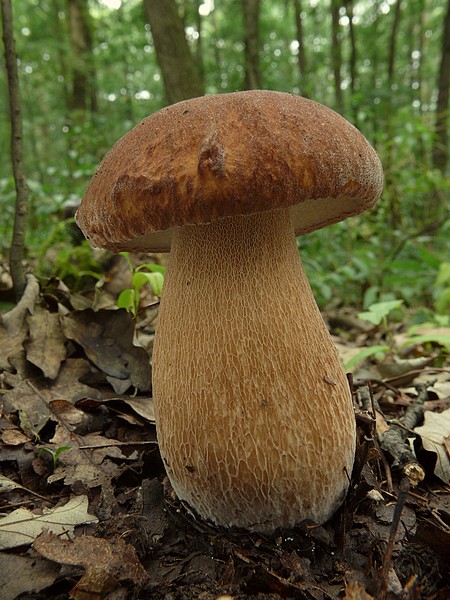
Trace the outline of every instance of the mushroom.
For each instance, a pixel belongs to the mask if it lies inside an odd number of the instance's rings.
[[[114,145],[95,174],[77,213],[78,224],[93,244],[114,251],[171,251],[158,320],[153,359],[153,389],[159,446],[170,481],[177,496],[200,516],[216,524],[269,533],[280,527],[289,528],[307,518],[322,524],[341,506],[347,492],[355,454],[355,419],[349,386],[342,365],[315,301],[301,263],[295,237],[334,223],[370,208],[382,193],[383,177],[379,158],[361,133],[335,112],[313,101],[285,93],[266,91],[249,91],[195,98],[160,110],[144,120]]]

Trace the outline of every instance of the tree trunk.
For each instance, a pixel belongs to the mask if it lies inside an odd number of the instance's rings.
[[[357,127],[357,104],[355,100],[355,95],[357,87],[357,73],[356,69],[357,59],[357,54],[355,30],[353,20],[354,13],[353,12],[353,0],[347,0],[346,5],[346,11],[349,22],[350,53],[349,63],[350,71],[350,80],[351,102],[353,117],[353,122]]]
[[[97,103],[95,85],[96,74],[93,60],[92,43],[90,28],[87,0],[67,0],[69,29],[72,52],[72,88],[69,101],[71,110],[85,112],[89,106],[91,112],[97,111]]]
[[[332,68],[334,80],[335,100],[335,107],[338,112],[343,113],[344,105],[343,107],[342,83],[342,77],[341,73],[342,65],[342,57],[341,42],[339,36],[339,10],[341,3],[339,0],[332,0],[331,6],[332,28],[332,44],[331,48],[332,56]]]
[[[13,20],[11,0],[1,0],[2,12],[3,39],[5,54],[5,61],[8,83],[9,103],[11,126],[11,150],[12,168],[16,191],[15,214],[11,247],[10,252],[10,268],[14,291],[17,301],[22,296],[26,282],[23,264],[28,206],[28,191],[23,164],[23,132],[19,82],[17,66],[17,57],[13,32]]]
[[[389,218],[388,227],[391,232],[401,227],[402,221],[402,213],[400,209],[399,197],[394,188],[393,181],[393,146],[392,141],[394,134],[392,120],[393,109],[392,102],[392,87],[394,80],[395,62],[398,31],[401,17],[401,0],[396,0],[392,25],[390,34],[387,75],[387,89],[388,93],[384,103],[385,107],[385,112],[384,117],[387,142],[385,164],[386,179],[387,201],[389,208],[388,212]]]
[[[400,21],[401,9],[401,0],[396,0],[393,20],[389,42],[388,69],[388,80],[389,90],[390,90],[393,80],[394,71],[395,67],[396,47],[397,38],[398,34],[398,29]]]
[[[200,70],[186,40],[183,21],[179,14],[175,0],[144,0],[146,13],[150,27],[158,61],[161,71],[168,103],[172,104],[186,99],[201,96],[205,93]]]
[[[436,140],[433,148],[432,157],[433,166],[444,174],[448,161],[448,131],[447,126],[449,106],[450,72],[450,0],[447,5],[447,10],[444,23],[442,38],[442,52],[437,85],[438,91],[435,126]]]
[[[375,97],[375,95],[379,87],[380,57],[379,44],[375,43],[369,48],[370,56],[370,88]],[[377,40],[379,35],[380,26],[381,4],[381,0],[375,0],[372,8],[373,14],[372,18],[371,37],[372,39]],[[377,139],[382,119],[378,108],[375,104],[371,112],[372,118],[372,137]]]
[[[133,70],[133,65],[129,63],[128,53],[124,52],[122,56],[122,69],[123,85],[125,92],[123,96],[124,110],[124,115],[127,121],[131,123],[135,121],[132,98],[133,94],[130,82]],[[117,18],[124,31],[131,26],[126,21],[124,7],[123,3],[117,11]]]
[[[196,8],[196,24],[198,35],[195,52],[196,58],[197,63],[201,78],[202,83],[202,87],[204,87],[205,75],[204,65],[203,58],[203,27],[202,16],[200,12],[200,6],[203,0],[196,0],[195,4]]]
[[[242,0],[242,5],[244,25],[245,45],[245,89],[261,89],[261,76],[259,56],[260,47],[259,28],[260,0]]]
[[[310,93],[308,82],[307,67],[307,59],[305,51],[304,37],[303,24],[301,0],[293,0],[297,41],[299,45],[298,50],[298,65],[300,77],[300,86],[301,94],[305,97],[309,97]]]

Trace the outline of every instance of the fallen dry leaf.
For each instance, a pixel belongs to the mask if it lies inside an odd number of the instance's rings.
[[[91,398],[85,398],[76,402],[76,406],[85,410],[92,410],[100,406],[105,406],[110,410],[133,425],[141,425],[146,422],[155,423],[154,404],[153,398],[149,397],[131,397],[124,395],[120,397],[105,398],[100,400],[96,400]]]
[[[435,454],[434,474],[445,483],[450,484],[450,459],[446,445],[446,441],[450,435],[450,409],[448,409],[441,413],[436,413],[429,411],[424,412],[424,425],[414,429],[415,433],[420,436],[420,440],[416,439],[414,443],[416,452],[419,456],[423,451]]]
[[[33,495],[42,499],[47,500],[45,497],[37,493],[14,481],[10,479],[5,476],[0,474],[0,493],[6,493],[16,489],[21,489]]]
[[[12,336],[10,335],[0,320],[0,348],[3,350],[0,353],[0,371],[11,371],[13,368],[11,364],[11,360],[16,355],[24,352],[23,347],[24,341],[26,340],[28,333],[28,327],[25,323],[16,335]]]
[[[120,582],[129,581],[136,585],[141,585],[147,580],[147,574],[139,561],[135,549],[121,538],[108,540],[91,536],[80,536],[71,541],[63,540],[51,532],[45,531],[35,541],[33,546],[36,551],[47,559],[63,564],[84,566],[86,572],[69,595],[73,598],[101,598],[105,594],[119,587]]]
[[[80,481],[89,488],[101,485],[104,491],[110,485],[111,477],[118,477],[126,467],[126,463],[137,459],[138,453],[134,451],[128,455],[124,454],[120,447],[120,442],[94,433],[88,434],[82,437],[70,433],[65,427],[58,424],[51,444],[56,448],[71,445],[70,449],[60,454],[58,458],[58,466],[56,471],[46,479],[50,483],[61,480],[68,486]],[[78,447],[87,445],[88,449]]]
[[[377,364],[377,368],[382,378],[390,378],[399,377],[415,370],[423,368],[432,362],[433,358],[431,357],[416,357],[418,358],[405,359],[395,358],[390,360],[386,360]]]
[[[0,520],[0,550],[31,544],[38,535],[45,529],[49,530],[57,534],[64,534],[69,536],[73,533],[74,527],[81,524],[98,522],[97,518],[87,512],[89,502],[87,496],[75,496],[67,504],[51,509],[46,509],[43,514],[37,515],[26,509],[19,508]]]
[[[91,309],[73,312],[62,318],[63,331],[66,337],[78,343],[84,350],[88,358],[102,371],[107,375],[107,380],[112,386],[116,393],[123,393],[132,386],[144,392],[149,390],[151,385],[150,361],[147,352],[142,348],[133,345],[134,329],[134,324],[130,315],[123,310],[100,310],[95,312]]]
[[[356,581],[350,581],[346,583],[345,590],[344,600],[373,600],[373,596],[372,596],[366,592],[362,584]]]
[[[60,316],[56,313],[52,313],[42,308],[38,308],[33,315],[28,317],[29,331],[30,338],[26,344],[26,355],[28,360],[43,371],[44,376],[50,379],[56,379],[62,362],[66,357],[66,339],[62,332],[60,321]]]
[[[28,313],[33,314],[35,305],[39,297],[40,291],[39,283],[35,276],[31,274],[26,274],[26,286],[23,294],[20,300],[16,306],[8,312],[0,316],[0,319],[9,335],[13,337],[19,334],[22,327],[25,317]]]
[[[61,399],[57,399],[49,402],[49,408],[51,411],[52,415],[62,422],[69,431],[74,431],[82,422],[84,418],[84,413],[75,407],[72,403],[67,400]]]
[[[26,592],[39,592],[44,589],[53,584],[59,573],[61,567],[47,560],[34,557],[29,557],[19,556],[12,554],[0,553],[0,587],[2,600],[13,600]]]
[[[30,441],[32,439],[28,435],[24,434],[20,429],[12,427],[14,428],[9,428],[4,430],[0,437],[3,444],[14,446],[21,445],[25,443]]]
[[[6,378],[7,384],[13,388],[4,395],[4,412],[8,414],[20,411],[25,416],[30,428],[24,433],[31,434],[37,434],[47,422],[50,415],[49,405],[50,401],[65,398],[73,402],[87,396],[100,397],[101,393],[97,390],[80,382],[80,378],[91,372],[88,362],[83,359],[70,358],[64,362],[56,379],[50,384],[41,377],[32,379],[25,377],[21,371],[16,374],[8,373]]]

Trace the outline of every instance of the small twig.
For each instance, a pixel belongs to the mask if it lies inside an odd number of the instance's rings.
[[[393,493],[394,489],[391,469],[388,461],[386,457],[379,444],[378,440],[376,440],[376,446],[379,451],[385,474],[386,478],[386,482],[388,489],[389,493]]]
[[[391,566],[392,556],[394,548],[396,536],[402,512],[405,505],[411,482],[408,477],[403,477],[400,483],[397,502],[394,511],[387,547],[384,555],[383,562],[380,573],[380,579],[376,597],[379,600],[383,600],[387,597],[387,593],[389,582],[389,573]]]
[[[424,469],[418,462],[411,447],[406,441],[408,434],[423,420],[424,408],[424,403],[427,396],[427,384],[419,384],[416,388],[418,392],[418,396],[415,402],[407,407],[403,416],[397,421],[391,421],[384,431],[378,426],[378,437],[381,448],[391,456],[393,460],[393,466],[400,468],[414,486],[424,479],[425,475]],[[383,415],[381,410],[379,410],[380,418],[387,422]]]
[[[388,380],[383,380],[371,378],[368,382],[382,387],[391,391],[396,395],[394,396],[399,396],[400,394],[399,389],[390,384]]]
[[[157,444],[157,440],[149,440],[147,441],[123,442],[112,443],[108,443],[97,445],[93,445],[77,446],[76,449],[80,450],[84,450],[104,448],[113,447],[130,446],[134,446],[152,444]]]
[[[336,523],[334,540],[337,545],[340,555],[343,555],[345,550],[346,534],[351,527],[355,510],[363,498],[362,494],[365,495],[364,486],[360,486],[362,471],[369,458],[370,448],[371,450],[375,434],[375,419],[369,411],[362,413],[357,411],[355,415],[357,426],[357,433],[356,454],[351,477],[345,472],[350,481],[349,491],[344,503],[336,516]],[[360,398],[360,394],[367,395],[370,399],[370,391],[367,385],[363,388],[355,388],[352,376],[348,373],[347,377],[352,395],[356,395],[357,404],[361,405]]]
[[[446,532],[450,532],[450,528],[447,523],[440,518],[436,511],[436,509],[432,509],[431,512],[432,515],[440,525],[442,527],[443,527]]]

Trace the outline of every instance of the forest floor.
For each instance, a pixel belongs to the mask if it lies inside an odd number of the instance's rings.
[[[153,305],[136,323],[125,311],[115,310],[109,294],[99,292],[93,300],[71,292],[57,280],[43,287],[30,277],[23,301],[0,320],[0,474],[0,594],[1,600],[74,598],[78,600],[148,598],[171,600],[318,599],[344,598],[348,600],[450,598],[450,361],[442,345],[415,341],[406,345],[403,325],[393,327],[391,343],[404,350],[396,356],[389,352],[382,363],[364,362],[349,381],[353,391],[358,432],[357,458],[347,501],[337,515],[323,527],[308,522],[270,536],[215,528],[189,513],[173,496],[157,446],[148,364],[153,338],[156,309]],[[379,344],[384,333],[360,323],[350,312],[326,315],[344,362],[363,349]]]

